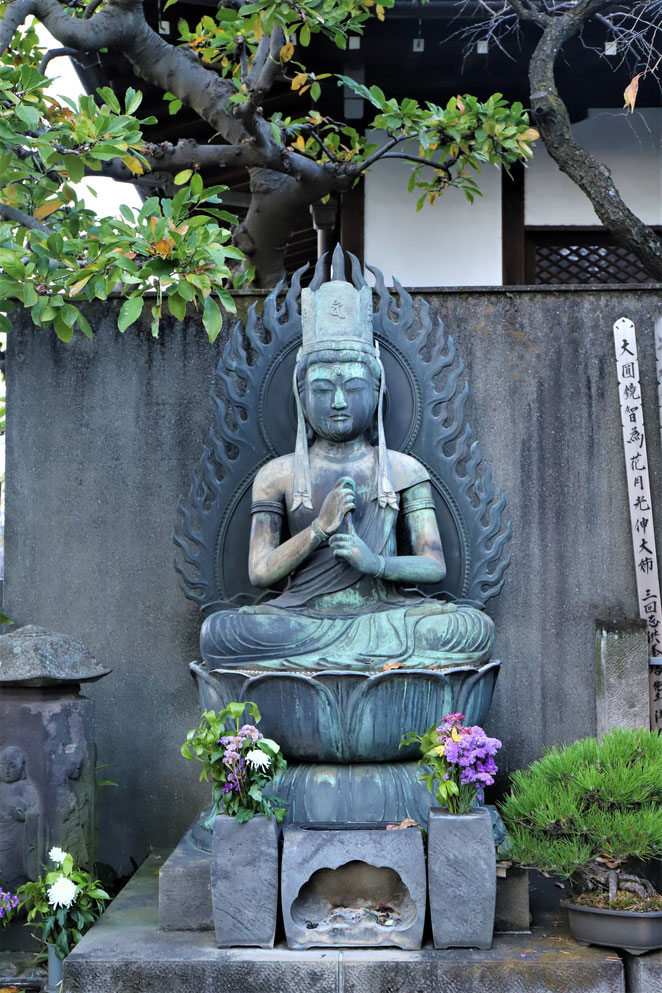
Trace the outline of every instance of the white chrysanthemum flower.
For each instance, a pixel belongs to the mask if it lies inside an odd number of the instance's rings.
[[[266,753],[259,749],[253,749],[246,754],[246,759],[254,769],[260,769],[264,770],[268,769],[271,763],[271,759]]]
[[[52,885],[48,889],[48,902],[54,908],[61,906],[65,908],[69,908],[75,899],[76,891],[76,885],[72,880],[61,874]]]
[[[49,853],[49,857],[54,863],[58,865],[62,865],[68,853],[67,853],[62,849],[58,847],[53,847]]]

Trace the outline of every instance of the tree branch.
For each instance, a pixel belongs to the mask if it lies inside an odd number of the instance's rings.
[[[233,113],[228,99],[235,91],[232,83],[205,67],[196,54],[189,49],[172,45],[151,29],[145,20],[141,0],[111,0],[91,19],[80,19],[69,16],[56,0],[10,0],[4,18],[0,23],[0,54],[6,49],[19,25],[31,14],[37,17],[61,44],[81,52],[96,51],[106,47],[118,49],[128,58],[138,76],[165,91],[169,90],[190,107],[229,142],[238,143],[247,139],[250,135],[239,116]],[[253,123],[248,110],[244,113],[245,123],[254,124],[253,131],[259,131],[264,147],[269,147],[274,158],[280,150],[269,129]]]
[[[427,166],[449,174],[450,167],[457,161],[455,158],[449,158],[443,163],[402,152],[391,152],[383,155],[380,160],[389,159],[402,159],[414,163]]]
[[[253,59],[253,63],[247,77],[247,82],[249,89],[252,89],[256,84],[269,53],[270,47],[270,36],[263,34],[259,42]]]
[[[551,20],[550,15],[521,0],[507,0],[511,8],[521,20],[535,23],[543,27]]]
[[[405,139],[404,136],[400,138],[391,138],[382,148],[378,149],[364,161],[354,164],[356,175],[358,175],[366,170],[392,148],[394,147]]]
[[[66,47],[60,47],[62,48],[49,49],[44,55],[39,66],[39,71],[41,75],[45,75],[46,68],[50,62],[52,60],[59,57],[67,56],[80,60],[80,53],[78,49]]]
[[[283,76],[283,71],[280,59],[280,51],[284,43],[284,35],[281,27],[274,27],[271,33],[268,57],[265,60],[254,88],[255,99],[260,102],[271,89],[275,82]]]
[[[35,218],[25,214],[15,208],[0,203],[0,216],[3,220],[13,222],[32,230],[38,230],[48,235],[53,234],[53,230]]]
[[[556,17],[547,25],[531,59],[529,71],[533,117],[548,152],[559,167],[587,196],[600,220],[617,242],[635,254],[654,278],[662,282],[662,243],[655,233],[632,212],[623,201],[611,177],[609,170],[574,140],[568,111],[557,89],[554,72],[555,62],[563,44],[580,30],[586,19],[602,7],[609,5],[606,0],[584,0],[564,14]]]
[[[91,18],[98,8],[105,0],[91,0],[91,1],[86,8],[83,14],[83,19],[87,19]]]

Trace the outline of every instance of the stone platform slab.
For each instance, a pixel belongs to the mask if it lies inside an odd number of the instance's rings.
[[[327,949],[291,951],[281,945],[273,949],[217,949],[212,931],[160,931],[158,925],[158,871],[164,860],[152,855],[64,963],[63,993],[273,993],[481,993],[625,993],[623,963],[613,951],[576,946],[560,921],[552,920],[528,934],[497,934],[490,951],[463,950],[437,951],[429,947],[417,952],[392,949]]]

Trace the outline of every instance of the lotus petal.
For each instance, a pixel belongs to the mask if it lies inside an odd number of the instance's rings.
[[[354,692],[347,716],[345,731],[349,739],[352,758],[364,761],[380,761],[417,756],[419,748],[415,745],[399,750],[402,735],[413,730],[423,732],[448,711],[452,701],[451,687],[443,671],[417,670],[393,670],[372,676]]]
[[[263,734],[279,742],[286,758],[311,761],[340,761],[345,757],[338,708],[333,694],[322,682],[303,674],[292,672],[271,672],[258,675],[247,680],[242,689],[242,699],[255,701],[263,717],[259,728]]]

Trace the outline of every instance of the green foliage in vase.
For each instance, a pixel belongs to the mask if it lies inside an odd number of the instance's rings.
[[[58,848],[53,848],[50,853],[51,860],[57,867],[35,881],[27,882],[18,888],[19,908],[27,910],[27,923],[41,922],[41,939],[43,943],[53,945],[58,958],[64,959],[103,912],[103,906],[110,898],[97,879],[93,880],[88,872],[76,866],[71,855]]]
[[[662,859],[662,735],[646,730],[615,729],[601,739],[585,738],[564,746],[550,749],[526,770],[516,772],[512,777],[510,794],[499,806],[512,843],[507,856],[522,865],[532,867],[570,881],[575,888],[605,891],[613,903],[617,889],[652,896],[650,884],[622,868],[626,860]]]
[[[246,709],[256,723],[260,722],[260,714],[255,702],[231,702],[221,712],[208,711],[202,714],[199,727],[188,732],[186,741],[180,749],[185,759],[197,759],[204,765],[199,780],[212,780],[212,809],[205,826],[212,828],[215,817],[222,812],[234,817],[239,822],[249,821],[257,814],[275,818],[280,823],[287,812],[280,800],[264,792],[277,775],[286,769],[287,764],[277,743],[263,736],[254,725],[246,724],[240,727],[240,721]]]

